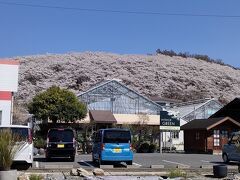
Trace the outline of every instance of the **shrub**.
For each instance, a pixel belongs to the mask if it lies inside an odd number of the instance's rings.
[[[169,178],[173,178],[180,177],[187,178],[187,176],[186,172],[182,172],[181,170],[177,169],[172,169],[174,170],[170,170],[170,172],[168,174]]]
[[[34,174],[31,174],[29,178],[29,180],[43,180],[45,178],[43,176]]]
[[[142,153],[147,153],[149,150],[149,145],[146,141],[145,143],[141,144],[139,148],[139,152]]]
[[[149,153],[154,153],[156,150],[156,145],[154,144],[150,144],[149,149]]]
[[[5,130],[0,130],[0,170],[10,170],[13,160],[14,157],[17,149],[18,148],[16,144],[14,143],[17,141],[17,137],[12,135],[11,131],[7,129],[3,129]]]
[[[132,145],[133,149],[135,152],[138,151],[139,147],[139,142],[137,137],[135,136],[133,136],[132,139]]]
[[[45,140],[43,138],[39,137],[35,139],[34,142],[34,147],[37,148],[44,148],[45,146]]]

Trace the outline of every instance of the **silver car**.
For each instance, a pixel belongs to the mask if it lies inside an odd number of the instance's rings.
[[[227,145],[226,143],[223,147],[222,152],[222,158],[225,163],[228,163],[230,161],[240,161],[240,131],[238,132],[236,132],[232,133],[230,138],[229,140]]]

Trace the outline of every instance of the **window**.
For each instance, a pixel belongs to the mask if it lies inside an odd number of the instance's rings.
[[[221,132],[221,136],[224,137],[228,138],[228,131],[226,130],[222,130]]]
[[[103,143],[130,143],[131,141],[131,136],[130,131],[123,131],[117,130],[119,131],[113,130],[108,130],[104,131],[104,136]]]
[[[73,141],[74,135],[74,134],[73,130],[69,129],[51,129],[48,134],[49,142],[69,142]]]
[[[208,117],[215,113],[217,111],[214,109],[208,109],[207,111],[207,115]]]
[[[12,128],[5,127],[1,128],[0,129],[1,130],[10,130],[11,134],[12,133],[15,137],[16,135],[17,141],[26,141],[29,137],[29,129],[27,128],[14,128],[16,127]]]
[[[214,139],[214,146],[219,146],[220,144],[220,140],[218,139]]]
[[[200,138],[200,133],[198,132],[196,132],[196,140],[199,140]]]
[[[220,146],[220,130],[214,130],[214,135],[213,133],[214,141],[214,146]]]
[[[171,138],[176,139],[180,138],[179,137],[179,132],[177,131],[173,131],[175,132],[171,132],[170,136],[171,134]]]

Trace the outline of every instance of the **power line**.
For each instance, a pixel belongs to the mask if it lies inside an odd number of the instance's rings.
[[[6,2],[0,1],[0,4],[5,5],[23,6],[26,7],[42,8],[55,9],[67,10],[74,11],[81,11],[92,12],[111,13],[127,14],[146,15],[151,15],[170,16],[176,16],[195,17],[205,17],[222,18],[240,18],[240,15],[230,15],[212,14],[202,14],[184,13],[166,13],[156,12],[138,11],[133,11],[117,10],[99,9],[81,8],[68,7],[58,6],[40,5],[28,4],[22,3]]]

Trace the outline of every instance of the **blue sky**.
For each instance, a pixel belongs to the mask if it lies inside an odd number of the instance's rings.
[[[0,58],[38,54],[95,51],[100,51],[117,53],[122,54],[142,54],[155,53],[156,49],[171,49],[177,52],[188,52],[192,54],[204,54],[208,55],[212,58],[221,59],[226,63],[240,68],[240,13],[239,9],[240,5],[240,0],[203,0],[199,1],[187,0],[110,0],[43,0],[39,1],[27,0],[0,0]],[[62,8],[50,8],[52,7],[64,7]]]

